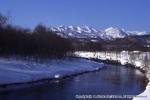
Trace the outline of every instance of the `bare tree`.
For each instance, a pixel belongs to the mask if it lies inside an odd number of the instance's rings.
[[[8,18],[4,16],[0,13],[0,26],[3,26],[7,24]]]

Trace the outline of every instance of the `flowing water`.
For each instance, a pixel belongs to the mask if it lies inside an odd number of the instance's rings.
[[[79,96],[90,95],[136,95],[144,91],[144,90],[146,86],[146,79],[143,73],[136,69],[130,67],[116,66],[109,66],[107,65],[99,71],[87,73],[73,77],[67,78],[60,81],[57,81],[53,83],[48,83],[37,87],[20,89],[16,90],[8,91],[0,93],[0,100],[88,100],[86,99],[79,99]],[[131,100],[128,98],[124,99],[120,99],[121,100]],[[93,100],[94,99],[87,99],[89,100]],[[100,99],[96,99],[94,100],[99,100]],[[118,100],[120,100],[119,99],[115,99]]]

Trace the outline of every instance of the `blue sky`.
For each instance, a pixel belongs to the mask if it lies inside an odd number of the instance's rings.
[[[135,30],[144,31],[142,30],[150,31],[150,0],[0,0],[0,12],[6,15],[12,16],[10,18],[10,22],[16,25],[20,25],[24,27],[32,28],[36,26],[38,23],[42,23],[48,26],[71,25],[80,26],[87,25],[92,26],[98,29],[104,29],[108,27],[118,27],[123,28],[127,30]]]

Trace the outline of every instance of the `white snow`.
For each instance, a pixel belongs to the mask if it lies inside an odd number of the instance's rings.
[[[149,33],[145,31],[140,31],[142,32],[138,31],[128,31],[126,32],[130,35],[148,35]]]
[[[123,38],[127,36],[127,34],[122,30],[118,28],[115,28],[112,27],[108,28],[104,30],[106,35],[107,35],[113,38]]]
[[[78,26],[77,27],[77,31],[78,33],[82,33],[82,28]]]
[[[145,91],[138,95],[136,96],[138,97],[134,97],[133,100],[150,100],[150,71],[148,71],[146,75],[149,80],[149,82],[147,86],[146,87]],[[150,70],[150,69],[149,68],[149,70]],[[142,98],[141,99],[141,97],[142,97]]]
[[[114,27],[110,27],[106,29],[102,30],[98,29],[100,30],[94,28],[90,26],[75,26],[69,25],[71,26],[64,26],[54,27],[50,27],[51,30],[54,31],[65,33],[65,34],[62,35],[68,36],[70,37],[71,35],[74,39],[75,37],[78,38],[82,38],[80,37],[89,38],[93,38],[93,37],[98,39],[111,40],[117,38],[123,38],[127,36],[140,35],[145,35],[150,34],[150,33],[149,33],[145,31],[139,32],[141,31],[126,31],[126,30]],[[72,35],[69,34],[72,33]]]
[[[55,74],[54,78],[55,77],[56,78],[60,78],[60,75],[59,74]]]
[[[89,26],[85,26],[82,28],[84,31],[85,32],[90,33],[94,30],[96,33],[96,29],[95,29],[91,27],[91,29]]]
[[[75,28],[71,25],[67,27],[70,29],[73,30]]]
[[[146,90],[142,93],[133,98],[133,100],[150,100],[150,82],[149,82],[146,88]]]
[[[88,60],[82,59],[77,59],[73,58],[69,59],[70,58],[62,59],[48,60],[40,62],[36,62],[32,60],[31,61],[27,60],[18,60],[12,59],[0,58],[0,85],[4,84],[19,83],[29,82],[43,79],[52,78],[57,78],[55,79],[61,78],[67,75],[71,75],[88,71],[93,71],[99,69],[103,67],[103,64],[101,63],[96,62]]]

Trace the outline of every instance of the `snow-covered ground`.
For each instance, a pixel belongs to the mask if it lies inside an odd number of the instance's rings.
[[[150,83],[148,83],[148,84],[145,91],[137,96],[138,97],[134,97],[133,100],[150,100]]]
[[[60,59],[47,60],[39,62],[38,62],[31,60],[18,60],[11,58],[13,59],[0,58],[0,85],[8,84],[21,83],[36,81],[38,80],[45,79],[50,78],[48,79],[55,78],[61,78],[67,75],[71,75],[80,73],[88,71],[92,71],[97,70],[103,67],[103,64],[101,63],[96,62],[89,60],[72,58]]]
[[[140,94],[136,97],[133,98],[133,100],[150,100],[150,52],[145,52],[135,51],[131,52],[125,51],[121,51],[123,52],[75,52],[75,55],[78,57],[88,58],[92,58],[104,60],[118,61],[119,62],[123,65],[128,64],[134,65],[137,68],[139,68],[145,71],[146,73],[146,75],[149,80],[149,82],[144,92]]]
[[[35,81],[44,79],[48,79],[55,78],[55,79],[62,78],[62,77],[72,75],[89,71],[94,71],[99,69],[103,67],[104,64],[85,59],[75,58],[55,59],[51,60],[35,61],[31,59],[27,60],[10,58],[9,59],[5,58],[0,58],[0,85],[9,84],[19,83],[23,83]],[[137,67],[146,71],[147,78],[148,78],[150,82],[150,53],[148,52],[141,52],[137,51],[131,52],[124,51],[120,52],[75,52],[75,55],[79,57],[88,58],[93,58],[105,60],[112,60],[117,61],[124,65],[129,63]],[[145,91],[137,96],[138,97],[133,98],[133,100],[150,100],[150,83],[148,83],[148,84]],[[141,97],[142,95],[142,99]]]
[[[149,80],[149,82],[146,87],[145,91],[137,96],[138,97],[133,98],[133,100],[150,100],[150,68],[146,75]],[[140,98],[144,96],[145,96],[147,97],[145,98]]]

